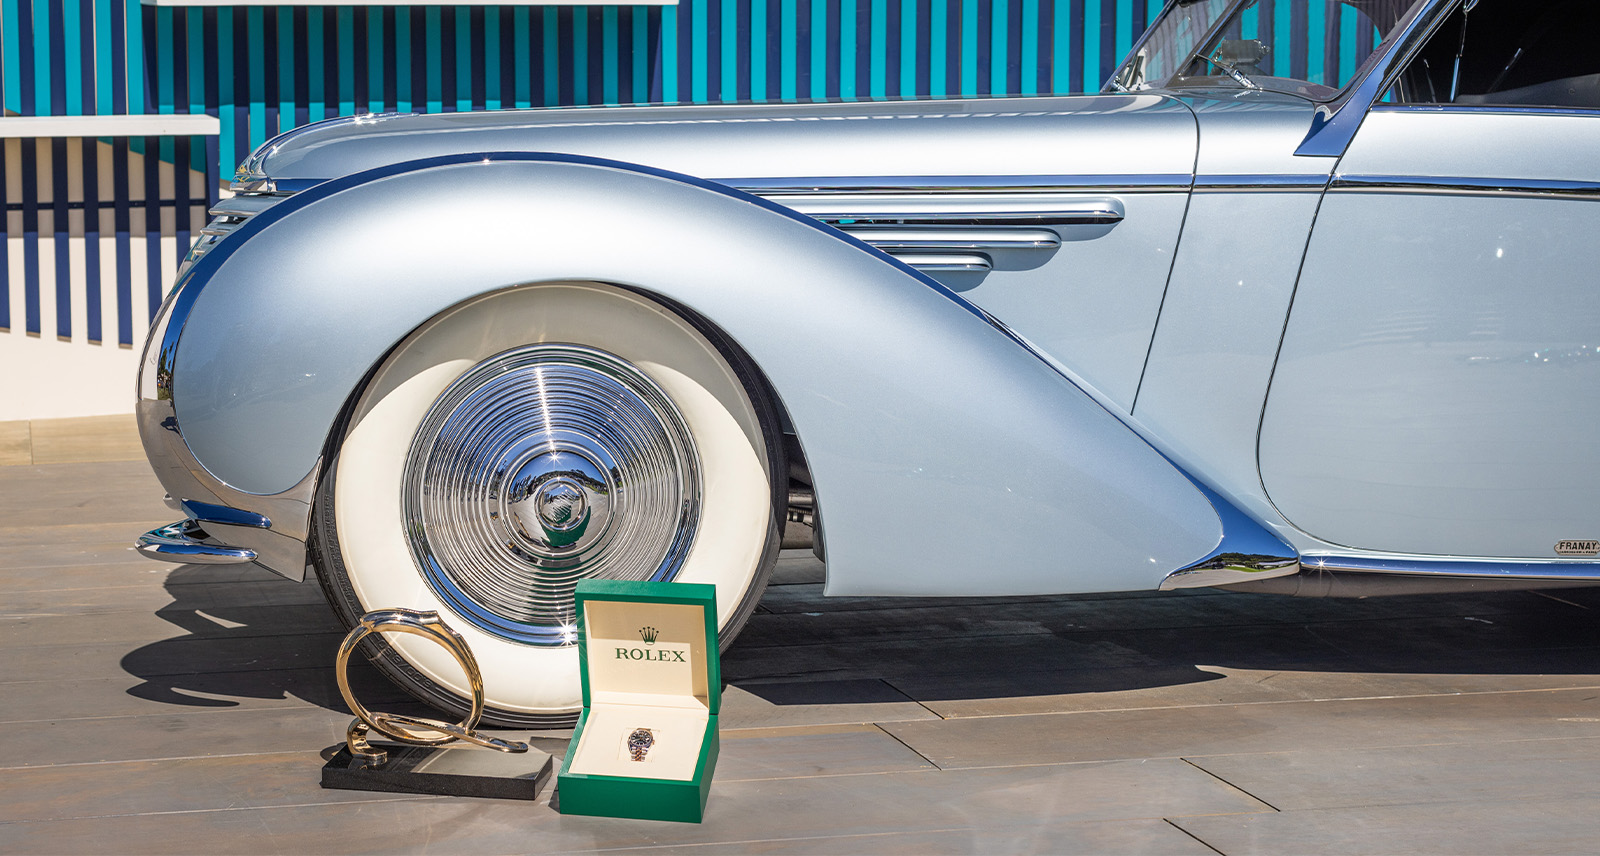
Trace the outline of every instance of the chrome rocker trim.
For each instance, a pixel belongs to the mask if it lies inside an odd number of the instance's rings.
[[[1570,581],[1576,583],[1600,579],[1600,561],[1487,560],[1394,558],[1328,554],[1303,556],[1300,563],[1305,571],[1322,571],[1417,576],[1446,576],[1459,578]]]

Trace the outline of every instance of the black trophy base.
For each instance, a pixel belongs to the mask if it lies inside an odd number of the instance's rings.
[[[388,759],[374,766],[355,758],[344,745],[323,767],[321,786],[327,788],[418,794],[508,799],[535,800],[552,773],[552,756],[536,749],[523,753],[505,753],[488,749],[460,747],[423,747],[386,744],[373,744],[388,751]]]

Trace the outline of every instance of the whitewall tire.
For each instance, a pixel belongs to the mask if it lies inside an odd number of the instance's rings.
[[[319,490],[311,552],[329,600],[348,626],[368,610],[398,607],[435,610],[467,640],[482,670],[490,723],[539,727],[569,721],[581,705],[570,590],[580,578],[664,579],[715,584],[723,644],[729,642],[753,609],[775,561],[786,478],[776,421],[752,371],[683,318],[653,301],[623,289],[588,283],[551,283],[516,288],[468,301],[427,322],[392,351],[351,408]],[[453,710],[465,709],[463,678],[449,653],[425,640],[396,634],[376,646],[374,662],[387,676],[424,701]]]

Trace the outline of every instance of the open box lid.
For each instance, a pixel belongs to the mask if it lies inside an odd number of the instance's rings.
[[[713,715],[719,713],[721,681],[716,626],[715,586],[709,584],[587,579],[579,582],[575,592],[583,702],[586,709],[598,704],[631,704],[704,709]]]

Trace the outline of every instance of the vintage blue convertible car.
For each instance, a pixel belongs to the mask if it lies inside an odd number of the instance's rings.
[[[141,550],[172,562],[254,562],[299,580],[310,562],[343,620],[387,606],[439,609],[478,653],[494,722],[534,724],[569,715],[580,704],[571,592],[582,577],[714,582],[727,642],[759,600],[788,519],[812,523],[830,595],[982,596],[1215,586],[1306,595],[1600,582],[1600,52],[1600,3],[1506,0],[1179,0],[1169,6],[1099,95],[849,104],[687,106],[358,117],[315,124],[270,141],[251,157],[156,319],[139,379],[141,433],[155,471],[188,518],[143,537]],[[375,662],[419,698],[459,709],[463,683],[444,651],[400,637]]]

